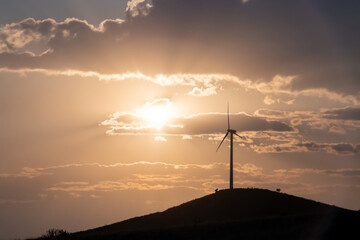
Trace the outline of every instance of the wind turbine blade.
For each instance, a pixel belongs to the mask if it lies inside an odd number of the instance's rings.
[[[226,134],[219,145],[216,151],[217,152],[220,147],[227,136],[229,132],[226,133]]]
[[[240,137],[240,138],[245,140],[245,137],[241,136],[236,133],[233,133],[237,136]]]
[[[230,125],[229,114],[229,102],[227,102],[227,115],[228,125],[228,129],[230,129]]]

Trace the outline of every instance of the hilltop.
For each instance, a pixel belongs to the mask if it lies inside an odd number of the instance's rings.
[[[346,239],[346,236],[356,239],[359,235],[356,228],[359,221],[359,212],[349,210],[282,193],[261,189],[235,189],[233,190],[221,190],[217,192],[182,204],[164,211],[130,219],[109,225],[68,235],[66,239],[157,239],[237,239],[241,237],[248,239]]]

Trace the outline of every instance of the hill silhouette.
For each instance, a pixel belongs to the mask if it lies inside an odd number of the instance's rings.
[[[221,190],[215,193],[182,204],[164,211],[130,219],[109,225],[68,235],[64,239],[170,239],[237,239],[241,237],[245,239],[359,239],[359,234],[357,228],[359,221],[359,212],[349,210],[282,193],[261,189],[235,189],[233,190]]]

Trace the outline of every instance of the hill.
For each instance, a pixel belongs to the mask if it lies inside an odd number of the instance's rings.
[[[285,194],[262,189],[236,189],[232,190],[224,190],[199,198],[169,209],[165,211],[134,218],[102,227],[68,235],[66,239],[172,239],[237,239],[241,237],[247,239],[357,239],[359,235],[356,227],[359,222],[359,212],[352,211],[337,207]]]

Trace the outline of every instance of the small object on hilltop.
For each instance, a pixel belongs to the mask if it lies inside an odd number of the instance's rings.
[[[277,192],[281,192],[281,189],[279,188],[276,189]]]
[[[216,190],[215,188],[215,193],[219,192],[218,191],[218,187]]]

